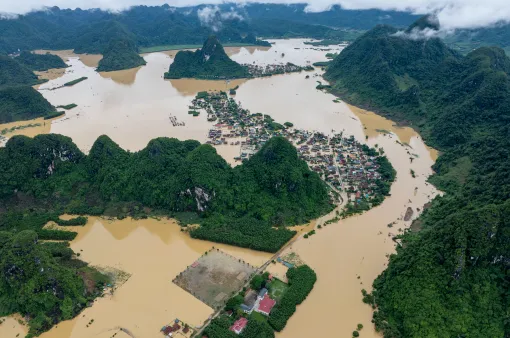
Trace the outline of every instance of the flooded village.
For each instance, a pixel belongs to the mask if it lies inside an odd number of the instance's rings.
[[[236,333],[247,331],[251,321],[267,318],[263,312],[278,306],[289,285],[286,275],[288,268],[306,263],[317,272],[318,280],[312,291],[277,337],[322,337],[337,331],[339,336],[350,336],[357,323],[364,323],[363,337],[379,337],[370,324],[372,309],[361,301],[361,288],[369,289],[373,280],[382,270],[394,248],[394,243],[388,235],[387,224],[395,222],[394,228],[406,228],[420,213],[416,212],[409,221],[403,213],[410,206],[416,211],[435,195],[434,188],[426,183],[432,161],[422,139],[414,131],[406,140],[397,135],[404,130],[392,127],[394,122],[375,116],[371,123],[375,127],[364,131],[362,116],[342,102],[336,103],[331,95],[315,90],[315,82],[304,77],[309,73],[295,72],[279,76],[233,81],[163,80],[161,75],[168,67],[171,57],[161,52],[144,55],[148,63],[123,82],[98,75],[83,59],[72,58],[63,77],[48,82],[41,89],[57,86],[82,75],[90,78],[72,87],[40,91],[54,106],[76,102],[79,106],[68,114],[68,119],[59,119],[45,124],[43,120],[27,122],[41,126],[6,132],[5,137],[20,133],[60,133],[71,137],[84,152],[88,152],[94,140],[101,134],[107,134],[124,148],[134,151],[144,148],[149,139],[162,136],[199,140],[234,153],[238,164],[251,157],[273,136],[285,137],[296,147],[299,156],[330,185],[335,204],[360,204],[377,199],[382,176],[377,154],[382,148],[399,174],[390,195],[381,206],[359,215],[325,224],[336,216],[332,213],[302,227],[286,249],[277,255],[192,239],[173,219],[111,220],[90,217],[85,226],[72,229],[79,234],[69,245],[83,260],[93,265],[112,266],[133,276],[112,295],[98,299],[73,320],[62,322],[40,337],[49,338],[165,337],[204,336],[200,332],[215,315],[233,322],[229,329]],[[275,64],[281,61],[300,65],[323,60],[328,49],[311,49],[301,40],[281,40],[268,50],[242,48],[232,57],[242,64]],[[226,291],[217,289],[228,275],[241,282],[263,275],[265,289],[237,286]],[[200,274],[203,279],[212,278],[206,290],[194,290],[202,285],[186,284],[182,287],[171,281],[186,277],[185,272]],[[0,327],[0,336],[13,337],[27,333],[14,319],[9,318]],[[243,298],[233,311],[219,312],[216,307],[226,303],[238,293]],[[234,271],[220,272],[235,265],[240,259],[256,269],[242,274],[247,265]],[[419,155],[411,164],[406,152],[411,148]],[[298,254],[303,262],[296,264],[289,257]],[[224,90],[213,94],[195,94],[206,90]],[[213,247],[227,254],[212,256]],[[391,130],[392,134],[375,132],[380,129]],[[203,297],[202,292],[209,292],[212,301]],[[311,229],[318,233],[306,239]],[[409,175],[411,167],[416,173],[416,178]],[[236,310],[243,308],[250,312],[243,314]],[[228,94],[235,87],[237,96]],[[409,146],[396,143],[399,138]]]
[[[207,116],[207,120],[215,125],[208,132],[208,144],[215,146],[226,145],[240,148],[240,154],[234,159],[240,162],[248,159],[260,149],[271,138],[277,136],[286,138],[297,148],[299,157],[331,187],[331,194],[334,203],[339,204],[346,202],[356,205],[380,200],[378,184],[383,178],[379,171],[379,152],[359,143],[353,136],[344,137],[342,132],[336,133],[332,130],[332,136],[325,133],[294,128],[292,123],[288,122],[281,124],[275,121],[268,115],[260,113],[252,113],[233,98],[228,96],[226,92],[199,92],[189,107],[190,111],[197,117],[202,110]]]

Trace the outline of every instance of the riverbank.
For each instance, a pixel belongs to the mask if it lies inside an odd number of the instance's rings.
[[[360,334],[364,337],[380,338],[380,334],[376,332],[371,322],[372,316],[372,308],[362,302],[361,289],[371,290],[372,281],[385,269],[390,254],[395,252],[396,243],[391,239],[410,225],[423,211],[423,206],[439,193],[433,186],[427,183],[427,179],[432,173],[431,166],[434,162],[429,151],[419,136],[412,136],[409,140],[410,147],[403,146],[395,141],[404,142],[397,138],[396,134],[381,133],[369,137],[368,144],[373,145],[378,144],[383,147],[391,163],[397,171],[397,178],[390,191],[391,195],[380,205],[360,215],[350,217],[317,230],[315,235],[305,240],[297,241],[290,249],[296,252],[315,270],[319,278],[312,292],[290,320],[286,328],[278,337],[315,336],[326,336],[334,332],[339,336],[348,337],[360,322],[364,327]],[[406,222],[403,218],[408,207],[412,208],[414,212],[412,219]],[[407,154],[410,148],[419,156],[411,163]],[[314,325],[303,325],[303,323],[313,318]],[[318,224],[330,218],[326,215],[318,220]],[[411,168],[415,171],[415,179],[410,174]]]

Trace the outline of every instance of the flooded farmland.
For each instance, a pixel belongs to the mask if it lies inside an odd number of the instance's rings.
[[[321,70],[230,82],[185,79],[164,81],[163,75],[175,55],[174,51],[145,54],[146,66],[120,72],[98,73],[93,69],[100,57],[65,54],[65,60],[70,66],[61,74],[39,87],[40,92],[55,106],[76,103],[77,107],[43,126],[22,129],[30,136],[40,133],[58,133],[71,137],[81,150],[88,152],[97,137],[105,133],[122,147],[133,151],[141,149],[153,138],[162,136],[205,141],[211,124],[204,116],[193,117],[188,112],[188,106],[197,92],[207,90],[225,90],[239,86],[235,99],[252,112],[269,114],[278,122],[292,122],[296,128],[323,132],[327,134],[340,131],[370,145],[382,148],[397,171],[397,178],[391,189],[391,195],[379,206],[367,212],[324,227],[308,239],[299,238],[290,249],[318,273],[318,281],[306,301],[302,303],[278,337],[329,337],[333,332],[339,337],[349,337],[358,323],[363,323],[362,337],[379,337],[370,324],[372,309],[361,302],[361,289],[370,290],[373,279],[385,268],[388,255],[395,251],[392,237],[412,222],[403,220],[408,206],[414,210],[413,219],[419,215],[424,205],[439,193],[426,182],[437,154],[433,149],[427,148],[420,136],[412,129],[399,127],[389,120],[341,102],[333,102],[334,96],[315,89]],[[92,265],[111,267],[128,273],[132,276],[111,296],[99,299],[75,319],[60,324],[41,337],[50,338],[110,337],[116,332],[118,337],[129,337],[121,328],[127,328],[135,337],[161,337],[160,327],[177,318],[194,326],[200,325],[213,313],[212,309],[172,283],[172,279],[213,246],[256,266],[262,265],[272,255],[191,239],[171,220],[136,220],[108,221],[92,217],[70,246]],[[225,48],[233,59],[241,63],[268,64],[282,62],[291,62],[300,65],[326,60],[325,53],[339,51],[340,47],[327,51],[305,45],[302,40],[279,40],[270,48]],[[240,153],[236,147],[222,146],[217,151],[230,162]],[[73,87],[53,89],[82,76],[89,78]],[[11,337],[4,324],[0,326],[0,337]],[[185,125],[172,126],[171,117]],[[324,216],[317,225],[332,217]],[[94,325],[85,326],[93,318]]]

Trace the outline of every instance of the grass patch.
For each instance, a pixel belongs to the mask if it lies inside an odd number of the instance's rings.
[[[268,317],[267,317],[264,315],[255,311],[253,311],[250,315],[250,316],[249,320],[253,320],[259,322],[267,322]]]
[[[394,78],[399,89],[399,90],[403,92],[415,85],[418,85],[418,82],[406,73],[404,76],[399,76],[395,75]]]
[[[204,221],[203,220],[197,213],[193,212],[176,212],[176,213],[172,215],[178,222],[180,226],[185,226],[193,224],[200,224]]]
[[[54,112],[48,113],[45,117],[44,115],[44,120],[52,119],[66,114],[65,113],[64,111],[56,111]]]
[[[35,124],[31,124],[19,126],[15,126],[10,128],[5,128],[1,130],[0,131],[0,135],[5,135],[5,134],[13,132],[17,130],[20,130],[28,128],[41,126],[40,122]]]
[[[331,62],[332,61],[321,61],[313,63],[313,66],[318,67],[324,67],[328,66]]]
[[[57,108],[62,108],[68,110],[72,109],[78,106],[76,105],[78,104],[71,103],[73,104],[63,105],[57,106]]]
[[[271,282],[269,288],[269,293],[270,297],[274,299],[278,302],[280,301],[286,291],[289,287],[288,284],[287,284],[280,280],[276,278],[274,278]]]
[[[89,78],[87,77],[82,77],[71,81],[64,84],[64,86],[72,86]]]

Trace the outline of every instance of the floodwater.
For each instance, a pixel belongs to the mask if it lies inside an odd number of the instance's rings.
[[[213,313],[212,309],[173,283],[173,279],[213,246],[255,266],[260,266],[272,256],[270,254],[204,241],[192,239],[185,232],[181,232],[175,221],[167,219],[158,220],[154,219],[138,220],[129,219],[119,220],[109,220],[91,217],[85,227],[72,227],[73,231],[78,231],[78,236],[71,244],[72,249],[84,260],[95,266],[114,268],[130,274],[130,278],[111,295],[99,298],[92,307],[88,308],[73,320],[61,323],[50,331],[42,335],[41,338],[69,338],[110,337],[121,328],[127,329],[135,337],[161,337],[160,328],[178,318],[193,327],[199,326]],[[127,333],[119,332],[118,337],[127,337]],[[94,319],[93,325],[87,326],[91,319]]]
[[[317,272],[318,280],[307,300],[301,304],[279,337],[315,337],[330,336],[349,337],[359,322],[363,324],[362,337],[378,337],[371,324],[372,308],[362,303],[361,289],[371,290],[372,281],[384,270],[388,255],[394,252],[396,246],[391,237],[411,224],[402,220],[408,206],[414,209],[414,219],[420,214],[424,204],[439,193],[426,182],[437,154],[433,149],[429,149],[414,130],[397,126],[392,121],[341,102],[333,102],[334,96],[315,89],[318,81],[326,82],[320,77],[320,70],[255,79],[231,81],[163,80],[164,74],[176,52],[144,54],[147,65],[133,70],[123,71],[109,77],[97,73],[79,56],[68,55],[66,74],[42,85],[39,90],[54,105],[79,104],[64,117],[51,122],[51,132],[71,136],[80,149],[87,152],[97,137],[105,133],[122,147],[133,151],[141,149],[153,138],[162,136],[205,141],[210,124],[204,116],[193,117],[188,114],[188,106],[196,93],[205,90],[224,90],[238,86],[236,100],[251,111],[269,114],[278,122],[292,122],[296,128],[320,131],[327,133],[343,131],[345,135],[352,135],[361,142],[382,148],[397,171],[397,179],[383,204],[365,213],[316,230],[316,234],[307,239],[299,238],[290,248]],[[213,245],[259,266],[269,255],[247,250],[192,240],[170,221],[143,220],[139,221],[126,220],[111,222],[92,219],[71,245],[90,264],[109,266],[131,273],[132,277],[110,297],[100,299],[76,319],[61,324],[42,337],[46,338],[83,337],[110,337],[117,327],[127,327],[139,337],[159,336],[159,328],[176,317],[192,325],[201,325],[213,310],[172,284],[171,279]],[[234,60],[244,63],[268,64],[278,62],[291,62],[302,65],[325,60],[325,53],[341,50],[322,51],[303,44],[303,40],[279,40],[270,48],[243,48],[227,49]],[[238,147],[222,146],[217,151],[231,163],[234,156],[239,156]],[[81,76],[89,78],[75,86],[49,90]],[[174,117],[186,126],[171,126],[170,117]],[[275,274],[280,275],[286,271],[270,266]],[[333,216],[329,215],[317,220],[318,225]],[[94,319],[93,326],[85,328],[90,319]],[[411,168],[415,173],[415,179],[410,174]]]

